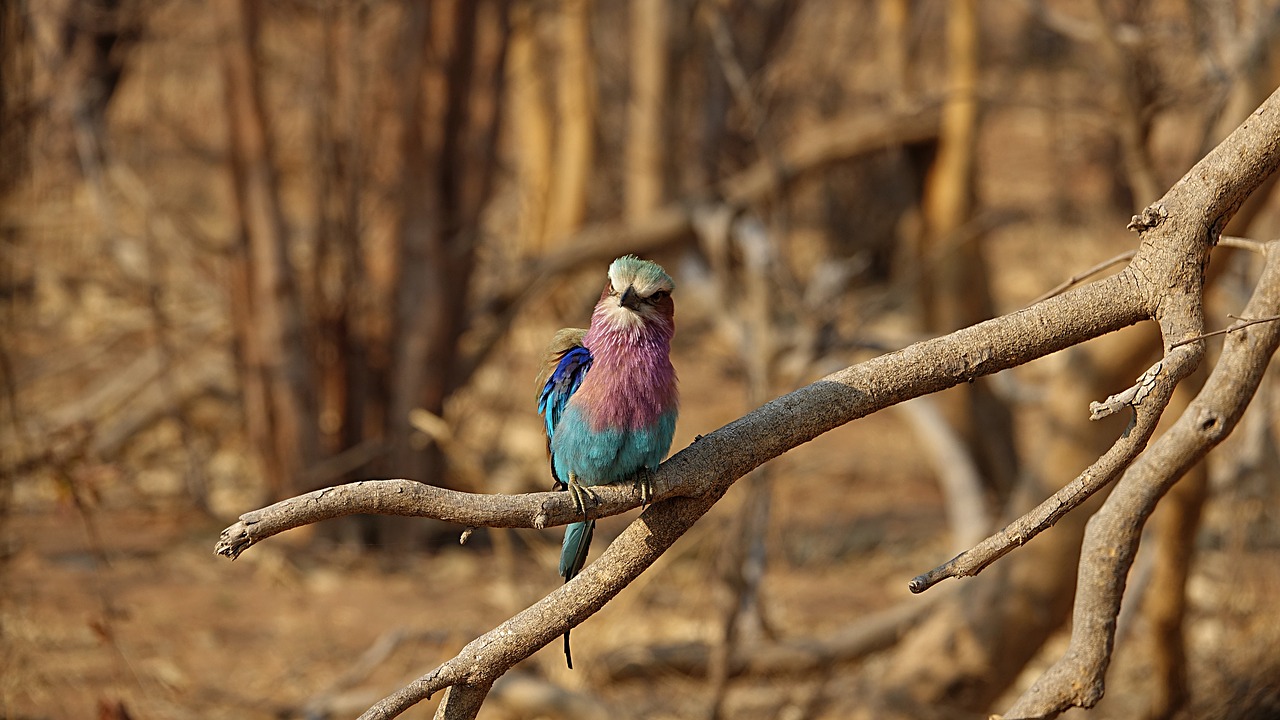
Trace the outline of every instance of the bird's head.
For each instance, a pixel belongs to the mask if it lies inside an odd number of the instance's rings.
[[[615,260],[609,267],[608,279],[597,306],[597,315],[614,327],[621,329],[637,329],[652,323],[671,324],[674,314],[674,305],[671,294],[674,289],[674,281],[658,264],[631,256],[624,256]]]

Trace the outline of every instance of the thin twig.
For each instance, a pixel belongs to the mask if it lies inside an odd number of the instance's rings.
[[[1029,304],[1033,305],[1062,293],[1071,287],[1096,274],[1112,266],[1129,261],[1135,256],[1137,250],[1129,250],[1073,276],[1035,299]]]
[[[1247,250],[1264,256],[1267,252],[1269,243],[1241,237],[1223,235],[1219,238],[1218,245],[1224,247]]]
[[[1203,334],[1196,337],[1190,338],[1171,344],[1170,349],[1175,348],[1211,337],[1232,333],[1252,325],[1280,320],[1280,315],[1266,317],[1255,319],[1248,319],[1229,314],[1228,317],[1241,321],[1227,328]]]

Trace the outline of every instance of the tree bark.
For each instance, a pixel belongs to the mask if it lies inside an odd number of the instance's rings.
[[[631,0],[631,80],[626,147],[626,184],[624,217],[629,221],[635,221],[648,215],[660,205],[663,199],[663,172],[662,161],[666,154],[663,127],[665,103],[667,64],[667,4],[661,0]]]

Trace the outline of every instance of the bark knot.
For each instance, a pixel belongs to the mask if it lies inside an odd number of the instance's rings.
[[[1127,226],[1127,229],[1141,233],[1159,226],[1169,215],[1167,208],[1161,203],[1157,203],[1145,208],[1140,215],[1134,215]]]

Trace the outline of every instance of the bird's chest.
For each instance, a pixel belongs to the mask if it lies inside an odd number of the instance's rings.
[[[598,372],[594,371],[585,379],[580,389],[570,401],[570,406],[575,406],[590,430],[598,433],[621,432],[633,432],[652,425],[668,409],[663,384],[660,379],[632,370],[610,373],[608,368],[598,368],[606,372]]]

